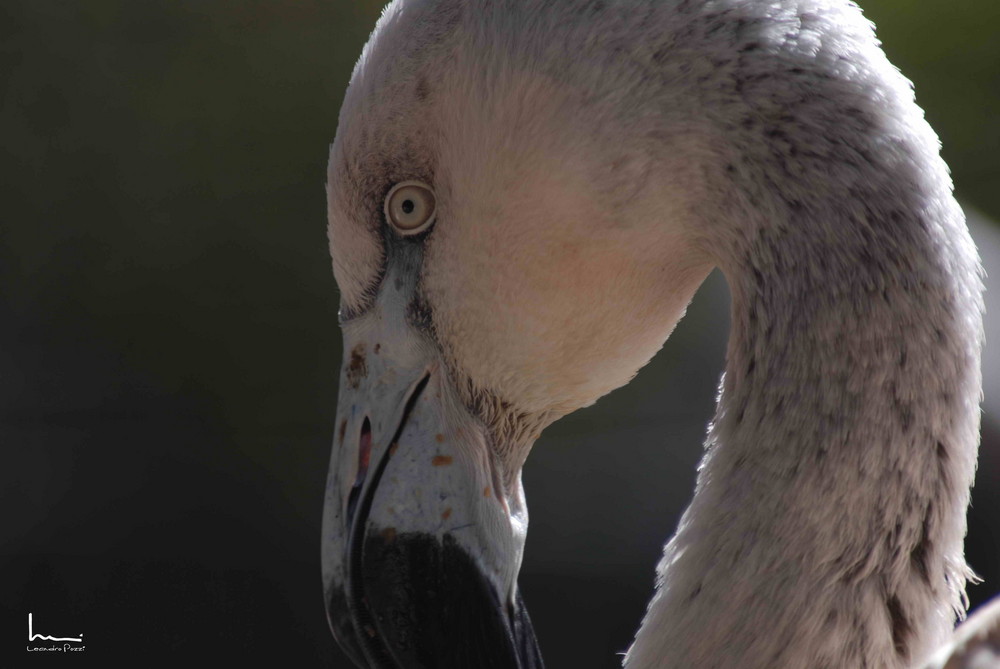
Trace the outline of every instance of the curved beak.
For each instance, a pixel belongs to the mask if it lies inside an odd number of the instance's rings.
[[[406,318],[411,311],[413,288],[389,272],[373,309],[344,325],[344,356],[333,449],[324,508],[322,554],[325,599],[329,624],[339,644],[358,666],[373,669],[432,667],[534,668],[543,666],[532,629],[516,584],[528,521],[519,482],[511,493],[502,486],[486,431],[461,403],[430,336]]]

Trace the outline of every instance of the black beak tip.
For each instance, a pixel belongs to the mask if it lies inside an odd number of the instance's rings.
[[[364,658],[363,652],[356,637],[353,623],[344,588],[335,585],[326,592],[326,610],[328,625],[334,637],[341,649],[356,666],[363,669],[367,669],[368,665]]]
[[[512,601],[500,594],[465,550],[449,535],[440,538],[418,533],[396,535],[389,532],[369,531],[365,536],[359,573],[352,574],[351,601],[336,591],[328,599],[330,625],[339,643],[358,666],[373,669],[465,669],[472,666],[483,669],[542,669],[544,665],[527,611],[517,587]]]
[[[521,662],[519,666],[525,669],[544,669],[544,664],[530,618],[519,589],[515,589],[515,600],[512,607],[511,617],[514,640],[518,655]]]

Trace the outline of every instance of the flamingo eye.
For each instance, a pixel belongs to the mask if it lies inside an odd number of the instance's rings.
[[[427,229],[434,223],[436,210],[436,200],[432,189],[424,183],[413,181],[405,181],[394,185],[386,197],[384,208],[387,220],[400,235],[414,235]]]

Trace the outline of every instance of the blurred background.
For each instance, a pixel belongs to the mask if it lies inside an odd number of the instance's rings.
[[[326,628],[320,582],[319,526],[334,414],[340,355],[336,290],[325,243],[325,159],[350,71],[381,9],[382,1],[7,0],[0,7],[0,144],[2,148],[0,252],[0,667],[59,662],[108,667],[254,659],[306,666],[347,667]],[[617,667],[652,593],[655,562],[689,498],[723,360],[728,313],[725,285],[713,275],[662,352],[632,384],[547,430],[523,473],[532,521],[521,585],[550,667]],[[1000,219],[1000,4],[986,0],[946,3],[870,0],[863,3],[891,58],[916,85],[917,97],[938,133],[988,268],[1000,277],[1000,233],[989,220]],[[969,589],[974,605],[1000,591],[1000,324],[991,316],[986,353],[987,388],[981,463],[971,514],[967,555],[986,583]],[[82,658],[25,652],[25,616],[34,612],[36,632],[87,639]],[[987,298],[1000,310],[1000,287]]]

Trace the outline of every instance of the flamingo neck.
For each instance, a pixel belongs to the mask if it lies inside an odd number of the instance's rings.
[[[738,213],[745,234],[730,235],[718,257],[733,294],[732,329],[724,378],[694,496],[658,568],[658,589],[625,663],[631,669],[674,667],[878,667],[901,669],[920,659],[947,635],[963,610],[966,569],[961,545],[978,441],[980,286],[975,254],[940,161],[912,142],[900,158],[872,156],[867,166],[826,163],[838,188],[808,191],[809,165],[801,165],[777,178],[771,156],[731,175],[733,189],[766,206]]]

